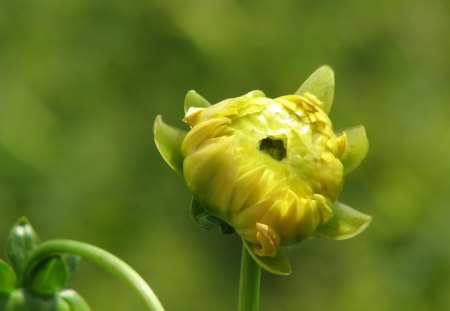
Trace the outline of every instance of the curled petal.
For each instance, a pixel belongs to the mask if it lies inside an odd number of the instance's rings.
[[[333,218],[315,230],[314,236],[318,237],[329,238],[337,240],[342,240],[352,238],[365,230],[370,224],[372,217],[356,210],[338,201],[333,204]]]
[[[155,120],[153,130],[155,143],[161,155],[168,165],[179,174],[182,174],[183,168],[183,158],[181,150],[181,146],[184,139],[186,135],[186,132],[179,129],[171,126],[165,123],[160,115],[158,115]]]
[[[260,243],[254,249],[255,252],[261,256],[274,257],[278,250],[280,243],[280,239],[276,231],[269,227],[268,225],[260,223],[256,223],[256,240]]]
[[[210,103],[204,98],[195,91],[193,90],[189,90],[191,91],[188,91],[185,97],[184,105],[184,109],[185,113],[192,107],[201,108],[206,108],[210,106]]]
[[[368,153],[369,145],[367,137],[364,126],[360,125],[344,130],[343,135],[345,135],[347,141],[346,146],[340,159],[344,167],[344,173],[347,174],[351,172],[357,168],[361,163],[364,159]]]
[[[306,92],[313,95],[323,102],[324,106],[321,108],[328,114],[331,108],[334,95],[335,82],[334,79],[334,72],[329,66],[325,65],[319,68],[309,76],[306,80],[295,93],[297,95],[304,96]]]

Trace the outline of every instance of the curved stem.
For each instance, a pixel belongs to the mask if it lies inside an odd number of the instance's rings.
[[[50,255],[66,253],[80,256],[99,265],[107,270],[123,281],[137,291],[143,298],[150,311],[164,311],[164,309],[160,302],[152,290],[139,274],[123,261],[110,253],[98,247],[85,243],[77,241],[59,239],[45,242],[39,245],[33,252],[28,265],[27,270],[36,262]]]
[[[255,262],[246,249],[245,245],[243,245],[242,252],[240,278],[239,301],[239,311],[257,311],[259,308],[260,286],[261,270],[260,266]]]

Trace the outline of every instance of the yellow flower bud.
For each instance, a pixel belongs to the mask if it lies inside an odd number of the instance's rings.
[[[295,243],[311,235],[317,227],[328,221],[332,216],[332,204],[336,199],[342,187],[343,166],[338,157],[342,152],[342,140],[334,134],[330,120],[321,108],[324,104],[308,92],[303,96],[291,95],[273,99],[263,97],[261,93],[254,92],[234,99],[229,99],[207,108],[190,108],[186,114],[185,120],[192,128],[183,141],[182,152],[184,159],[183,174],[189,188],[200,203],[212,213],[227,222],[246,240],[254,244],[258,254],[262,256],[274,256],[279,246]],[[263,246],[272,243],[270,247]]]
[[[157,145],[168,164],[182,174],[197,203],[194,214],[200,211],[208,217],[206,225],[224,222],[233,228],[242,238],[256,260],[271,272],[280,273],[270,259],[279,260],[280,248],[296,243],[310,236],[318,236],[339,239],[348,238],[362,231],[370,221],[370,217],[337,202],[343,183],[344,174],[356,168],[365,156],[368,148],[367,138],[363,127],[357,127],[336,135],[327,113],[330,109],[334,91],[334,74],[329,67],[323,66],[311,75],[295,94],[272,99],[267,97],[260,91],[254,91],[240,97],[228,99],[210,106],[208,102],[194,92],[189,92],[186,98],[184,121],[192,128],[187,134],[164,124],[160,118],[156,119],[154,131]]]

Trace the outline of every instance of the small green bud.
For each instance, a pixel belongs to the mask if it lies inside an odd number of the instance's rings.
[[[21,217],[11,230],[7,240],[6,251],[7,258],[11,264],[15,272],[17,277],[17,281],[18,285],[22,285],[23,277],[24,279],[25,268],[32,253],[39,243],[39,239],[36,233],[26,217]]]

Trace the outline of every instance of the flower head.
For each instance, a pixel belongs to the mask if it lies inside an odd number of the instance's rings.
[[[194,219],[206,229],[220,224],[224,230],[233,230],[241,236],[255,260],[268,270],[275,273],[288,273],[290,269],[286,254],[285,247],[312,236],[340,239],[352,237],[366,228],[371,218],[336,201],[342,188],[344,175],[358,166],[367,153],[368,144],[364,129],[361,125],[336,134],[328,116],[334,92],[334,73],[329,67],[323,66],[310,76],[295,94],[272,99],[266,97],[262,91],[253,91],[240,97],[228,99],[212,105],[191,90],[186,97],[184,121],[192,128],[186,133],[164,124],[159,116],[154,127],[156,144],[166,162],[183,176],[194,197],[192,208]]]

